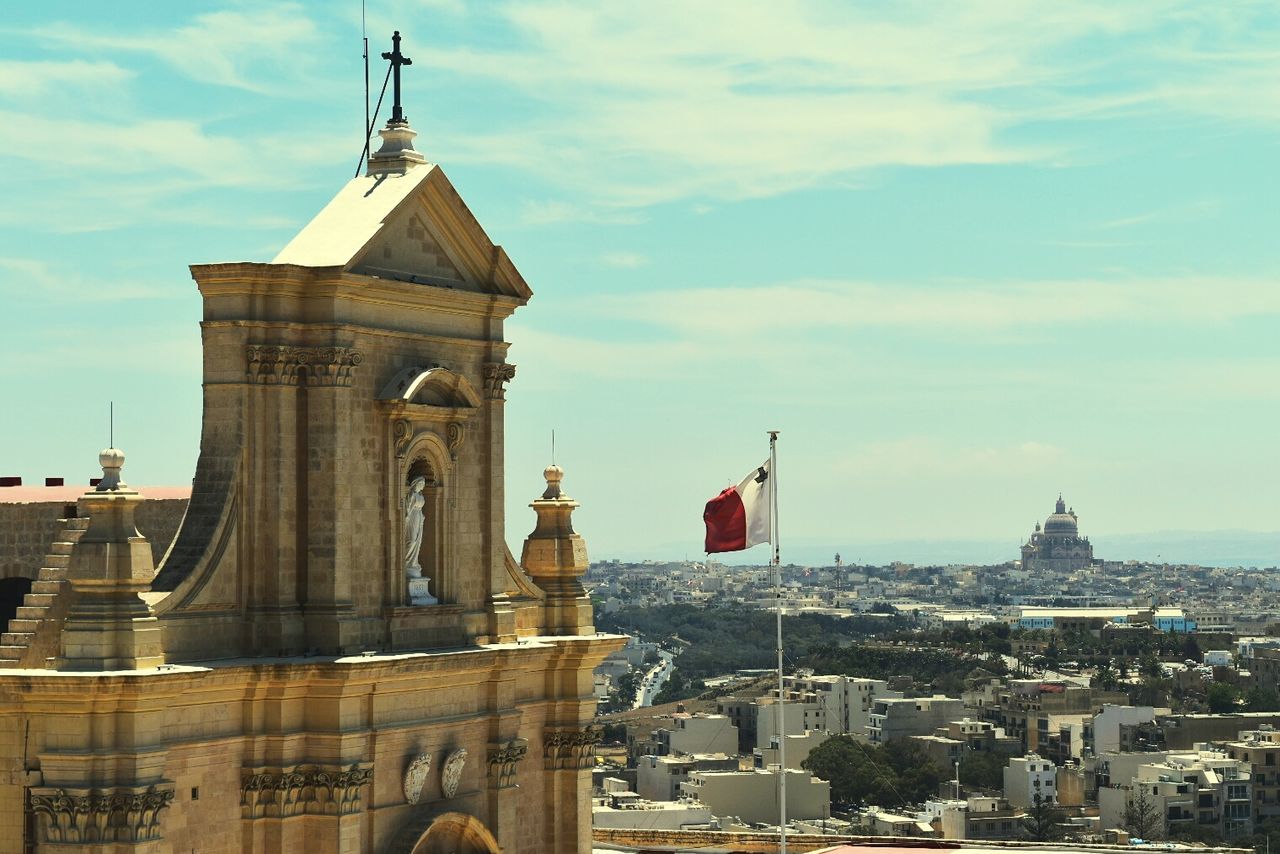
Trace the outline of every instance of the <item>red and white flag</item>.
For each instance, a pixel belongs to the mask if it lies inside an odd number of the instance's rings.
[[[754,470],[736,487],[729,487],[708,502],[704,511],[704,520],[706,527],[705,550],[708,554],[746,549],[761,543],[771,542],[772,533],[769,482],[769,464],[767,460],[763,465]]]

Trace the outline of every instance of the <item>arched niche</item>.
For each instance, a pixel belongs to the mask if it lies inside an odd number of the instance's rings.
[[[456,526],[452,475],[466,436],[467,424],[483,405],[472,384],[462,375],[439,366],[426,368],[414,367],[402,369],[385,385],[380,396],[388,437],[388,452],[386,458],[390,525],[388,532],[388,583],[392,606],[410,606],[405,560],[408,549],[407,527],[411,485],[418,476],[424,477],[423,499],[424,529],[418,556],[425,577],[431,578],[431,594],[443,604],[457,602],[457,583],[452,540]]]

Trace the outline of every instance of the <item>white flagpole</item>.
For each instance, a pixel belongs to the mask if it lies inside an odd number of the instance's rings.
[[[782,602],[782,595],[778,525],[776,447],[776,442],[780,431],[767,431],[770,438],[769,487],[770,537],[775,586],[778,680],[778,789],[780,820],[780,841],[779,854],[787,854],[785,727],[785,693],[783,681]]]

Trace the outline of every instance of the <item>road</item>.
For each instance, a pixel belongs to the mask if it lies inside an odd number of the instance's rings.
[[[633,709],[653,705],[653,700],[672,673],[675,654],[659,649],[660,662],[652,666],[642,678]]]

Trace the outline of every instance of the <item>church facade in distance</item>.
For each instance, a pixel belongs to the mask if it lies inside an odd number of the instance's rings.
[[[549,467],[520,561],[504,545],[504,392],[513,374],[502,324],[532,293],[502,249],[491,242],[439,167],[416,152],[398,101],[365,175],[351,181],[271,263],[198,264],[190,269],[203,298],[204,409],[200,453],[189,506],[176,538],[157,567],[133,517],[145,497],[128,488],[123,452],[103,451],[104,480],[79,500],[0,646],[0,753],[10,765],[0,777],[0,853],[56,850],[166,852],[458,852],[532,854],[589,850],[594,668],[623,639],[594,632],[590,602],[578,580],[588,561],[557,466]]]
[[[1038,522],[1031,536],[1021,549],[1023,569],[1033,571],[1069,572],[1088,567],[1093,563],[1093,549],[1087,537],[1079,536],[1078,521],[1073,509],[1068,509],[1059,495],[1054,513],[1047,517],[1042,528]]]

